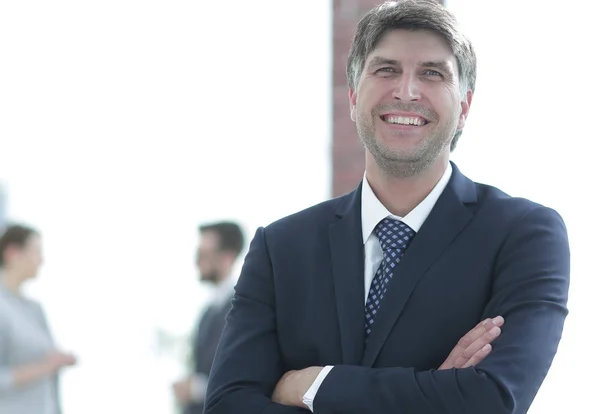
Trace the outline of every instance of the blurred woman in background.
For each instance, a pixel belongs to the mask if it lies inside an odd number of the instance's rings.
[[[21,295],[23,283],[35,277],[42,262],[41,240],[38,232],[31,228],[20,225],[10,225],[0,235],[0,414],[60,414],[60,407],[58,389],[58,372],[64,367],[74,365],[76,361],[72,355],[56,350],[43,310],[38,303]]]

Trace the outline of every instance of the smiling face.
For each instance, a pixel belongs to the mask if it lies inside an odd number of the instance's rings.
[[[450,48],[441,36],[433,32],[422,30],[410,31],[396,28],[384,34],[373,51],[368,55],[356,89],[350,89],[350,103],[356,121],[358,134],[367,149],[367,166],[374,161],[382,171],[397,177],[413,176],[435,165],[444,165],[448,162],[451,141],[456,131],[463,128],[467,117],[472,95],[471,90],[461,96],[457,61]]]

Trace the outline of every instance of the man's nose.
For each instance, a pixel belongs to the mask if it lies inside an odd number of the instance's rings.
[[[417,101],[421,99],[421,95],[420,86],[417,79],[411,75],[403,74],[398,80],[393,92],[394,98],[400,100],[404,102]]]

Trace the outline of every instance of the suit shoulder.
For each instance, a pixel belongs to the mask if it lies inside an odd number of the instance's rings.
[[[347,203],[349,198],[352,197],[352,193],[324,201],[279,219],[271,223],[265,227],[266,234],[286,234],[290,232],[296,234],[299,232],[306,233],[307,231],[325,228],[333,221],[342,204]]]
[[[498,218],[507,218],[518,219],[533,214],[548,214],[560,217],[560,214],[553,208],[523,197],[518,197],[512,196],[494,186],[480,183],[475,183],[477,190],[479,200],[483,208],[496,214]]]
[[[543,228],[549,229],[556,234],[568,234],[567,225],[564,219],[555,209],[523,197],[514,197],[495,187],[485,184],[475,183],[478,195],[478,201],[475,214],[479,221],[485,224],[487,229],[494,229],[506,237],[517,234],[525,234],[532,231],[537,232]]]

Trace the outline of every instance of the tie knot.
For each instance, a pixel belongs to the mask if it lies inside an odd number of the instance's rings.
[[[416,233],[406,224],[398,220],[389,218],[385,218],[376,225],[375,232],[379,240],[381,246],[384,252],[388,250],[400,250],[404,252],[407,248],[412,239]]]

